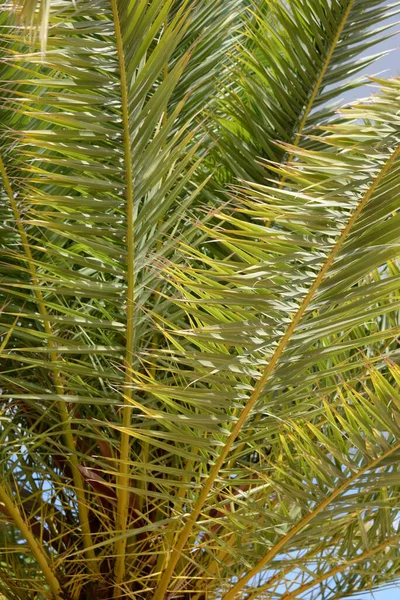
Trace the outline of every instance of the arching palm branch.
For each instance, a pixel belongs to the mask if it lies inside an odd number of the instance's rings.
[[[69,600],[131,598],[143,600],[334,599],[395,581],[399,574],[400,415],[399,318],[400,80],[372,80],[372,96],[347,107],[330,104],[362,81],[353,77],[377,58],[364,52],[391,33],[386,20],[399,9],[376,0],[249,1],[239,0],[27,0],[4,4],[1,20],[1,122],[0,355],[1,367],[0,598]]]

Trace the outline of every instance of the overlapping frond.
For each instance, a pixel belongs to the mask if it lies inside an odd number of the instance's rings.
[[[237,50],[231,76],[228,80],[225,97],[221,103],[222,123],[219,158],[225,169],[225,178],[237,177],[262,182],[266,176],[265,169],[256,159],[260,157],[271,161],[291,160],[294,155],[278,145],[277,141],[303,146],[315,146],[315,140],[311,141],[309,135],[317,133],[319,125],[328,123],[334,116],[338,101],[344,93],[365,83],[365,78],[355,76],[382,55],[373,50],[373,45],[391,35],[393,24],[389,17],[398,14],[398,4],[383,3],[378,0],[352,0],[297,2],[284,3],[278,1],[259,3],[249,10],[242,41]]]
[[[15,427],[20,428],[24,453],[31,457],[31,445],[43,442],[29,469],[43,477],[50,468],[48,494],[55,499],[73,477],[73,493],[66,496],[59,511],[60,522],[48,534],[47,546],[55,540],[64,559],[83,544],[90,568],[87,576],[79,575],[79,561],[72,557],[66,588],[86,589],[92,578],[99,590],[103,585],[99,579],[102,557],[94,548],[109,534],[116,524],[93,510],[94,494],[87,493],[87,460],[96,452],[99,423],[111,417],[118,424],[120,406],[125,403],[123,423],[129,423],[132,370],[138,370],[136,347],[152,347],[157,332],[148,306],[155,303],[154,293],[162,291],[157,264],[168,259],[173,249],[174,230],[182,226],[184,210],[199,192],[189,180],[197,168],[201,140],[189,115],[181,116],[186,97],[172,103],[171,97],[190,57],[190,47],[175,58],[191,23],[191,8],[184,5],[172,14],[173,2],[114,4],[101,0],[94,2],[61,2],[51,11],[45,55],[26,44],[24,23],[12,22],[12,13],[4,25],[2,96],[3,131],[1,165],[7,234],[1,256],[1,293],[4,304],[2,328],[6,338],[1,350],[2,368],[1,381],[9,401],[6,413],[15,415]],[[129,496],[120,481],[118,497],[121,530],[125,531]],[[106,438],[106,447],[118,443],[119,433],[114,429]],[[71,547],[59,548],[64,531],[74,540]],[[128,457],[111,468],[123,477]],[[22,480],[18,488],[33,496],[30,482]],[[77,509],[79,513],[79,523],[63,522]],[[38,521],[30,525],[46,532],[49,523]],[[6,434],[7,449],[15,442]],[[117,545],[122,559],[126,548]],[[81,427],[90,416],[90,428]],[[28,465],[20,465],[22,478]],[[68,464],[60,458],[68,452]],[[116,496],[114,476],[112,496]]]
[[[212,465],[197,494],[193,495],[192,508],[176,541],[156,599],[162,597],[175,569],[178,582],[189,568],[194,531],[200,540],[212,535],[212,544],[204,544],[205,552],[221,565],[233,564],[232,579],[248,563],[249,571],[225,597],[233,598],[276,556],[281,560],[280,551],[297,552],[298,547],[282,546],[280,533],[293,530],[286,542],[290,543],[304,514],[303,532],[316,505],[334,511],[337,487],[341,501],[349,486],[361,486],[365,458],[379,456],[377,437],[382,440],[382,457],[386,449],[396,455],[396,420],[382,405],[368,409],[368,398],[373,394],[374,373],[384,372],[384,380],[395,382],[397,351],[398,287],[398,175],[399,171],[398,120],[394,107],[398,105],[398,80],[387,84],[384,95],[344,116],[346,124],[334,127],[324,140],[328,148],[323,152],[291,148],[299,162],[295,167],[275,168],[286,181],[285,187],[252,184],[238,189],[231,201],[233,208],[214,215],[218,221],[213,227],[202,227],[216,243],[226,245],[231,257],[212,262],[204,250],[183,248],[189,266],[176,266],[174,276],[193,327],[174,333],[180,344],[188,337],[199,349],[190,358],[194,368],[183,388],[192,387],[191,400],[202,382],[213,391],[217,387],[219,404],[225,398],[226,425],[207,447]],[[273,549],[251,568],[259,551],[272,545]],[[319,434],[330,420],[332,427],[322,443]],[[366,418],[361,434],[357,403]],[[208,409],[220,420],[215,402]],[[332,503],[323,505],[332,486]],[[322,545],[320,527],[315,542]],[[386,414],[384,424],[377,419],[380,414]],[[367,125],[362,129],[359,121],[363,116]],[[347,447],[348,459],[343,455],[342,444]],[[321,500],[313,500],[313,488]],[[372,490],[377,480],[371,476]],[[312,546],[309,527],[306,534]]]
[[[378,2],[257,3],[162,0],[57,0],[40,5],[49,8],[45,48],[29,34],[31,24],[8,10],[1,15],[2,59],[1,92],[0,383],[1,390],[0,595],[17,600],[38,596],[68,599],[134,597],[140,600],[203,600],[216,598],[333,599],[398,577],[400,420],[399,297],[400,80],[377,81],[380,90],[369,99],[344,110],[335,118],[326,103],[351,85],[343,76],[362,68],[354,57],[381,33],[368,30],[393,10]],[[222,147],[229,176],[245,176],[242,182],[213,193],[228,173],[217,167]],[[226,102],[225,138],[214,123],[203,123]],[[240,75],[232,82],[225,61],[231,47]],[[39,10],[39,3],[24,2],[26,15]]]

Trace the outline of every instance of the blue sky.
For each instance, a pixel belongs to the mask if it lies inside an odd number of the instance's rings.
[[[387,19],[387,24],[391,23],[393,26],[392,33],[394,33],[393,37],[378,44],[361,56],[366,56],[383,52],[389,52],[384,56],[376,61],[373,65],[368,67],[356,76],[367,75],[371,75],[383,78],[390,76],[400,76],[400,14]],[[368,96],[373,90],[366,85],[364,88],[353,90],[345,95],[346,100],[352,101],[358,98]],[[400,594],[397,598],[400,600]]]

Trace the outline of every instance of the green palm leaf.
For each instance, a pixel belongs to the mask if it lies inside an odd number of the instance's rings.
[[[391,25],[387,23],[388,17],[398,13],[398,4],[388,5],[375,0],[368,2],[354,0],[333,2],[328,10],[324,3],[317,0],[310,3],[290,2],[287,6],[278,1],[253,7],[253,19],[246,21],[244,40],[238,50],[237,63],[232,69],[232,80],[221,108],[224,113],[220,160],[233,176],[262,182],[266,171],[253,159],[258,156],[272,161],[291,160],[295,155],[289,151],[285,157],[284,148],[275,143],[279,141],[308,146],[315,146],[315,140],[310,140],[310,135],[315,135],[320,127],[331,121],[334,117],[337,100],[343,93],[366,83],[364,78],[355,78],[356,74],[379,58],[379,54],[364,55],[378,41],[391,36]]]
[[[399,350],[399,79],[377,80],[377,94],[336,112],[331,102],[361,82],[348,79],[375,59],[358,57],[389,33],[384,19],[399,9],[379,2],[277,2],[148,0],[59,0],[52,2],[16,2],[1,13],[2,58],[1,91],[0,384],[1,390],[0,597],[68,600],[130,598],[164,600],[338,598],[393,581],[399,575]]]

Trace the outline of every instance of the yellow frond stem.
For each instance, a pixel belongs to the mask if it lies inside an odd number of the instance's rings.
[[[129,505],[129,485],[130,481],[129,466],[130,443],[129,428],[131,424],[132,400],[132,376],[134,347],[134,201],[131,147],[130,142],[128,85],[127,81],[124,49],[117,0],[111,0],[119,64],[124,142],[125,187],[126,195],[127,263],[126,325],[126,340],[124,366],[125,370],[124,395],[124,405],[122,411],[122,424],[124,430],[121,434],[120,460],[119,473],[117,477],[118,489],[118,501],[116,517],[116,527],[118,532],[122,534],[126,531]],[[114,597],[118,597],[120,593],[120,585],[124,578],[125,572],[126,536],[116,542],[115,549],[116,556]]]
[[[7,512],[10,518],[19,530],[27,542],[34,558],[40,567],[47,582],[51,590],[54,600],[62,600],[60,583],[54,573],[50,563],[42,546],[36,539],[32,533],[29,526],[24,519],[18,509],[2,484],[0,484],[0,500],[4,505]]]

